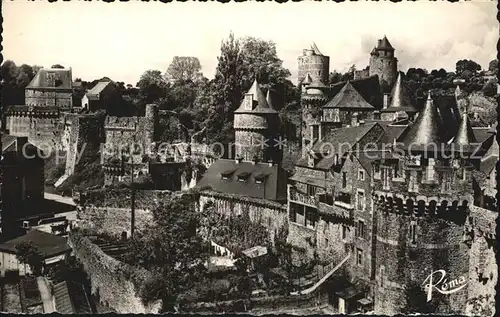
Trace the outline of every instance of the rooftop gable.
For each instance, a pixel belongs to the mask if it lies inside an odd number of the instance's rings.
[[[328,103],[323,106],[325,108],[338,108],[345,109],[343,108],[360,109],[374,109],[374,107],[366,101],[362,95],[357,91],[348,80],[343,87]]]
[[[29,89],[72,89],[72,80],[71,69],[54,69],[40,69],[32,80],[26,88]]]

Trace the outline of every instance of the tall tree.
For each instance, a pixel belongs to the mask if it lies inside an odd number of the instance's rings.
[[[155,102],[159,99],[165,97],[167,84],[164,79],[160,70],[148,70],[142,74],[139,81],[136,86],[140,89],[140,98],[146,103],[151,103]]]
[[[52,65],[51,68],[56,69],[64,69],[65,67],[60,64],[54,64],[56,65]]]
[[[175,56],[172,61],[167,70],[165,76],[168,80],[173,82],[194,81],[198,80],[202,77],[201,72],[201,65],[199,60],[197,57],[187,56]]]
[[[15,247],[17,252],[16,256],[21,264],[29,265],[32,271],[36,275],[40,275],[42,270],[43,264],[43,259],[41,254],[36,245],[31,241],[26,241],[18,243]]]
[[[479,71],[481,70],[481,66],[473,60],[468,60],[465,59],[457,61],[456,66],[456,71],[457,75],[461,75],[464,71],[468,71],[474,74]]]
[[[204,244],[201,238],[197,234],[199,223],[199,216],[195,209],[195,198],[190,193],[180,197],[174,197],[168,202],[154,210],[154,221],[147,230],[143,230],[132,242],[131,250],[128,255],[129,260],[153,272],[154,277],[148,281],[143,293],[143,297],[146,301],[151,300],[162,299],[164,312],[172,312],[180,294],[189,289],[201,278],[205,271],[204,265],[206,258],[204,251]]]

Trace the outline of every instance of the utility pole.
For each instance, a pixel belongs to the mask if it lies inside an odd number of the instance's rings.
[[[132,160],[131,171],[131,240],[134,236],[135,222],[135,196],[134,177],[134,163],[133,156],[131,156]]]

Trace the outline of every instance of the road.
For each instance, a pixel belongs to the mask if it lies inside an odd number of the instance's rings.
[[[76,206],[71,197],[64,197],[60,195],[59,195],[46,192],[44,194],[44,198],[48,200],[52,200],[57,202],[69,205]]]

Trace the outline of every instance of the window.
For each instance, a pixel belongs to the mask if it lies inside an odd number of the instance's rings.
[[[319,126],[317,125],[313,125],[312,128],[312,139],[315,140],[319,139]]]
[[[305,222],[306,227],[313,228],[315,228],[316,209],[311,207],[306,207]]]
[[[418,190],[417,180],[416,171],[411,171],[409,182],[409,187],[408,191],[411,192],[417,192]]]
[[[297,205],[293,203],[290,203],[289,218],[291,222],[296,222],[297,217],[296,214],[297,210],[296,207]]]
[[[365,229],[366,227],[364,221],[360,220],[359,220],[358,221],[355,232],[355,236],[361,238],[365,238]]]
[[[363,250],[362,250],[358,248],[357,249],[357,262],[358,266],[362,266],[363,264]]]
[[[426,179],[429,180],[434,180],[435,169],[434,171],[435,162],[433,158],[429,158],[428,160],[428,164],[426,167]]]
[[[315,196],[316,192],[316,187],[312,185],[308,184],[307,185],[307,194],[310,196]]]
[[[342,187],[345,188],[347,187],[347,172],[342,172]]]
[[[411,243],[414,244],[416,243],[416,224],[411,224],[410,227],[410,235]]]
[[[362,190],[358,189],[357,194],[357,209],[360,210],[365,210],[365,195],[364,190]]]
[[[462,170],[462,180],[466,180],[467,178],[467,172],[465,168],[463,169]]]
[[[376,163],[373,165],[374,177],[376,179],[380,179],[381,177],[381,172],[380,167],[378,163]]]
[[[399,165],[399,160],[394,167],[394,178],[401,178],[402,175],[401,174],[400,166]]]
[[[246,172],[242,172],[237,175],[239,183],[240,182],[245,182],[248,178],[250,175],[250,173]]]
[[[341,235],[342,233],[342,238],[344,241],[347,237],[347,227],[346,225],[342,225],[342,230]]]
[[[365,177],[365,175],[364,170],[360,169],[358,171],[358,180],[364,181]]]

